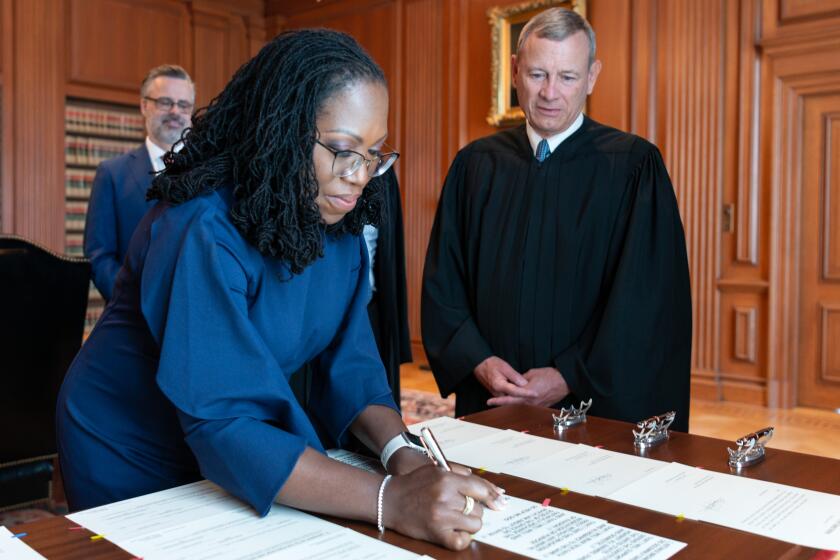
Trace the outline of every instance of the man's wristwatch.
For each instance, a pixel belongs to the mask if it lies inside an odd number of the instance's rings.
[[[426,455],[427,453],[425,448],[422,444],[420,437],[407,431],[399,434],[386,443],[382,450],[380,457],[382,465],[387,469],[387,465],[389,460],[394,453],[403,447],[407,447],[414,451],[422,453]]]

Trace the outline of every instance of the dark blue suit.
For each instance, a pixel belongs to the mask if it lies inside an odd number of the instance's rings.
[[[145,143],[127,154],[102,162],[97,170],[92,189],[87,213],[84,236],[84,255],[91,260],[93,281],[106,300],[111,300],[115,279],[124,259],[132,233],[153,202],[146,202],[146,192],[151,185],[153,168]]]

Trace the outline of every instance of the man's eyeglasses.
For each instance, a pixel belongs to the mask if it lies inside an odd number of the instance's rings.
[[[380,176],[388,170],[398,158],[400,154],[397,152],[392,152],[381,154],[373,158],[369,159],[362,154],[352,150],[336,150],[317,140],[314,141],[334,155],[334,159],[332,167],[332,171],[335,177],[343,178],[352,175],[364,164],[369,178]]]
[[[144,99],[152,101],[158,110],[169,111],[176,105],[181,113],[186,113],[191,112],[194,107],[194,103],[184,100],[180,100],[176,101],[170,98],[166,97],[152,98],[154,97],[144,96]]]

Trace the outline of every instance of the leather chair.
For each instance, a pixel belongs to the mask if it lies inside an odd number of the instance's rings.
[[[66,371],[81,346],[90,281],[90,264],[86,259],[61,256],[17,236],[0,235],[0,510],[51,500],[53,461],[56,455],[55,410],[57,395]]]

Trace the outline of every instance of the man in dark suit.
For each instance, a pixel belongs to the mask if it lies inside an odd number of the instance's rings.
[[[84,254],[91,261],[93,282],[106,300],[111,299],[117,273],[122,264],[133,231],[152,203],[145,200],[154,173],[164,169],[163,155],[172,149],[185,129],[190,126],[195,98],[195,87],[189,75],[180,65],[162,65],[151,70],[142,83],[140,109],[144,117],[147,134],[144,144],[124,155],[102,162],[97,171],[92,188],[86,219],[84,239]],[[177,144],[175,148],[176,152],[182,144]]]

